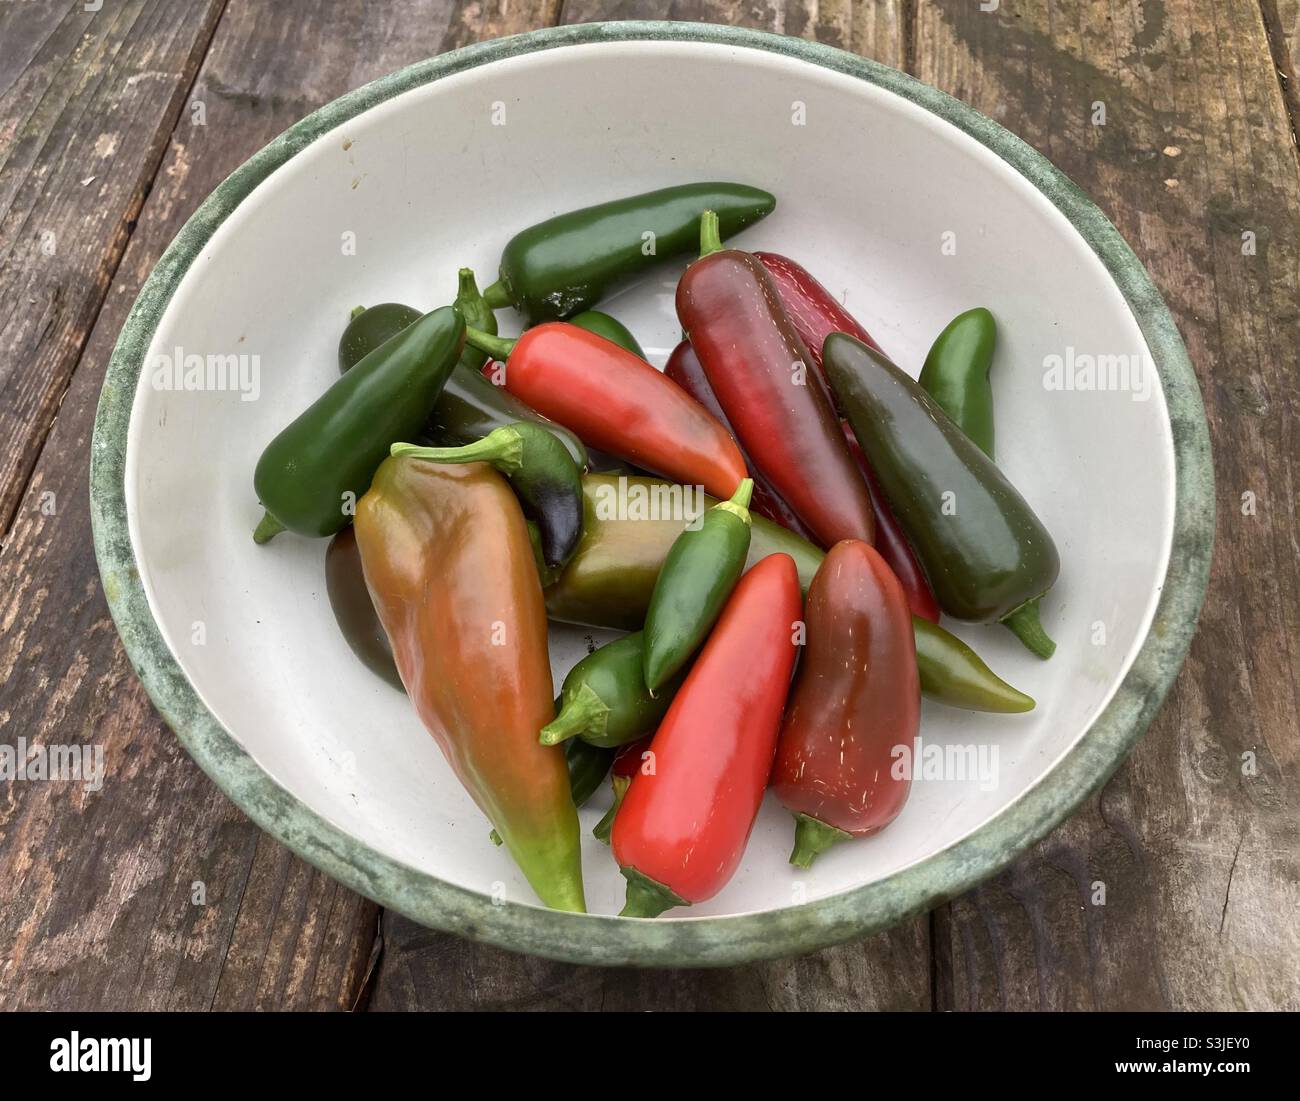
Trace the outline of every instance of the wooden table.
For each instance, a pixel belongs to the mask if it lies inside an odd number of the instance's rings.
[[[103,745],[109,778],[97,795],[74,783],[9,782],[0,787],[0,1008],[1045,1009],[1300,1008],[1300,572],[1297,567],[1300,189],[1296,142],[1300,0],[1002,0],[989,12],[976,0],[672,0],[420,0],[287,3],[270,0],[104,0],[98,12],[67,0],[0,1],[0,702],[0,740]],[[659,17],[742,24],[824,41],[900,67],[983,110],[1037,147],[1095,198],[1148,265],[1173,310],[1200,378],[1215,448],[1219,498],[1216,566],[1197,641],[1160,718],[1100,795],[996,880],[884,935],[796,960],[705,973],[588,969],[531,959],[419,928],[334,884],[259,831],[201,774],[157,716],[127,662],[105,607],[91,546],[86,489],[88,443],[105,364],[131,302],[164,247],[211,188],[266,141],[319,105],[391,69],[474,41],[563,22]]]

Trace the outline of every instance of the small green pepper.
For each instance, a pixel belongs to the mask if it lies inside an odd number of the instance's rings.
[[[652,695],[688,662],[710,631],[744,570],[751,539],[751,519],[748,507],[754,484],[752,479],[743,479],[732,498],[708,509],[696,530],[688,528],[677,537],[657,578],[645,619],[644,671],[645,683]]]
[[[526,326],[567,318],[597,304],[615,283],[638,276],[657,263],[693,253],[698,243],[698,221],[705,209],[718,212],[724,238],[761,219],[774,209],[776,200],[770,193],[735,183],[698,183],[661,189],[561,214],[518,232],[506,245],[500,262],[499,281],[483,291],[488,304],[494,309],[512,305],[524,316]]]
[[[582,534],[583,502],[581,472],[558,439],[539,425],[524,421],[495,429],[481,440],[455,448],[423,447],[407,443],[393,443],[390,454],[449,464],[487,462],[506,475],[529,515],[536,519],[540,531],[544,562],[550,566],[561,566],[573,552]]]
[[[346,526],[393,442],[410,438],[418,433],[437,400],[464,346],[465,322],[451,306],[428,313],[365,356],[267,445],[255,468],[254,489],[266,512],[254,533],[254,541],[264,543],[285,529],[309,536],[329,536]]]
[[[556,718],[541,729],[538,739],[545,745],[554,745],[576,736],[599,747],[612,748],[634,741],[654,729],[667,710],[681,678],[667,684],[658,697],[651,696],[645,685],[642,672],[644,635],[636,631],[599,648],[576,664],[566,677],[561,692],[561,704]]]
[[[421,317],[421,312],[404,304],[388,302],[369,307],[356,306],[351,313],[349,322],[340,339],[338,349],[338,363],[340,374],[346,373],[370,352],[408,327]],[[468,324],[472,324],[468,316],[462,313]]]
[[[581,807],[599,787],[610,770],[615,754],[615,749],[596,746],[580,738],[572,738],[565,743],[564,750],[570,778],[571,793],[576,807]]]
[[[994,416],[992,392],[989,374],[996,342],[996,324],[992,314],[981,306],[960,314],[941,332],[929,351],[919,378],[919,384],[966,434],[992,459],[994,454]]]
[[[1036,600],[1052,587],[1059,573],[1059,555],[1049,533],[1027,503],[994,464],[917,383],[879,353],[843,333],[831,333],[825,342],[823,360],[828,379],[929,579],[942,610],[960,620],[1005,623],[1038,657],[1049,658],[1055,646],[1039,624]]]
[[[642,359],[647,357],[635,337],[620,321],[608,314],[594,310],[586,310],[569,319],[570,323],[600,336],[618,345]],[[467,316],[467,325],[477,327]]]

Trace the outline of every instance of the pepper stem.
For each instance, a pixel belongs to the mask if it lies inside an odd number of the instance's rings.
[[[367,306],[359,305],[352,309],[349,315],[349,320],[354,320],[367,310]]]
[[[719,510],[731,513],[748,525],[752,522],[749,510],[749,506],[754,486],[753,479],[745,478],[740,483],[736,491],[729,500],[713,506]]]
[[[804,869],[810,868],[817,856],[837,843],[851,838],[851,834],[802,813],[795,813],[796,826],[794,847],[788,863]]]
[[[1045,661],[1055,653],[1056,644],[1047,634],[1040,621],[1039,606],[1040,597],[1026,602],[1000,621],[1016,635],[1033,654]]]
[[[253,532],[254,542],[259,545],[265,544],[272,538],[279,533],[286,530],[286,526],[277,519],[267,510]]]
[[[473,269],[467,268],[460,268],[458,274],[458,283],[457,300],[464,299],[476,299],[483,297],[478,287]]]
[[[512,304],[512,299],[503,283],[498,280],[483,290],[482,294],[484,299],[492,310],[508,307]]]
[[[576,691],[563,705],[558,715],[539,731],[539,740],[543,745],[552,746],[584,732],[603,733],[610,709],[590,685],[583,682]]]
[[[673,907],[690,905],[667,887],[648,877],[631,867],[622,867],[621,872],[628,881],[625,907],[620,912],[619,917],[653,918]]]
[[[507,360],[517,341],[496,336],[471,327],[466,326],[466,342],[477,349],[498,360]]]
[[[700,227],[700,258],[722,250],[723,246],[720,234],[720,225],[716,212],[710,210],[702,213]]]
[[[628,777],[615,775],[611,778],[614,800],[610,808],[593,829],[593,836],[604,844],[609,844],[615,818],[632,780]]]
[[[515,474],[522,467],[523,441],[521,434],[512,427],[507,425],[496,429],[475,442],[458,447],[427,447],[406,443],[394,443],[390,449],[390,455],[453,464],[480,462],[488,462],[506,474]]]

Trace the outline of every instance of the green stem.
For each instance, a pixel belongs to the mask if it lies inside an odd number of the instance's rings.
[[[851,834],[801,813],[795,813],[796,827],[794,847],[788,862],[803,869],[810,868],[815,858],[838,842],[851,839]]]
[[[265,512],[261,520],[256,527],[253,533],[254,542],[259,545],[264,544],[279,533],[287,528],[269,512]]]
[[[1044,660],[1049,659],[1055,652],[1056,644],[1047,634],[1040,621],[1039,606],[1040,598],[1036,598],[1025,603],[1001,620],[1032,653]]]
[[[749,510],[749,506],[754,486],[753,479],[745,478],[741,482],[730,500],[720,503],[714,507],[722,511],[728,512],[736,516],[748,525],[752,522]]]
[[[604,844],[609,844],[615,818],[620,808],[631,782],[631,777],[614,775],[611,779],[614,798],[613,803],[606,813],[593,829],[593,836]]]
[[[605,728],[610,709],[590,685],[583,682],[578,689],[563,705],[558,715],[539,732],[539,741],[545,746],[555,745],[584,732],[602,733]]]
[[[468,326],[466,330],[466,342],[495,359],[504,361],[508,358],[515,345],[516,341],[496,336]]]
[[[482,297],[473,270],[469,268],[460,268],[458,274],[458,284],[457,299],[477,299]]]
[[[511,297],[502,282],[497,281],[487,287],[483,292],[483,297],[490,307],[495,310],[512,305]]]
[[[665,886],[639,872],[635,868],[623,867],[620,871],[628,881],[625,907],[620,911],[619,917],[653,918],[673,907],[691,905]]]
[[[717,214],[713,211],[706,211],[702,214],[700,226],[700,256],[703,257],[722,250],[723,246],[720,234],[720,227]]]
[[[354,320],[367,310],[366,306],[358,305],[351,310],[349,317],[350,320]]]
[[[435,462],[456,464],[478,462],[488,462],[506,474],[516,473],[522,467],[523,445],[522,435],[511,426],[501,426],[475,442],[458,447],[427,447],[406,443],[394,443],[390,449],[390,455],[399,456]]]

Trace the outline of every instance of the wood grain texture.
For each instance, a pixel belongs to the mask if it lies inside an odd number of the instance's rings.
[[[42,2],[0,5],[0,41],[4,41],[6,90],[0,100],[0,134],[4,137],[0,171],[0,345],[6,352],[0,363],[0,531],[7,528],[119,260],[185,94],[207,45],[224,0],[178,3],[173,0],[124,0],[87,13],[84,4]]]
[[[1296,641],[1300,618],[1295,511],[1297,476],[1297,273],[1300,262],[1300,187],[1286,112],[1258,6],[1251,0],[1149,0],[1132,6],[1081,0],[1004,1],[992,14],[956,0],[920,0],[917,13],[917,75],[989,113],[1042,151],[1093,195],[1147,264],[1175,314],[1200,378],[1215,450],[1219,503],[1216,553],[1210,592],[1192,654],[1156,723],[1102,794],[1005,874],[936,915],[936,974],[940,1008],[1257,1009],[1300,1007],[1300,926],[1292,919],[1300,902],[1300,734],[1296,725],[1300,688]],[[1105,103],[1106,124],[1092,125],[1096,103]],[[1096,883],[1105,884],[1105,905],[1092,901]]]
[[[731,0],[564,0],[560,22],[567,24],[612,20],[662,19],[744,26],[819,41],[901,68],[905,60],[905,17],[910,0],[759,0],[749,3]]]
[[[195,86],[182,105],[166,106],[179,119],[58,417],[18,507],[0,562],[0,742],[102,746],[108,775],[102,791],[87,795],[80,784],[13,781],[0,786],[0,1008],[348,1008],[355,1004],[370,966],[377,925],[377,908],[305,865],[254,827],[201,773],[155,714],[123,653],[102,598],[91,545],[86,486],[90,432],[104,368],[127,311],[161,251],[207,193],[248,155],[310,110],[365,81],[437,52],[478,24],[513,29],[524,15],[494,16],[491,8],[409,2],[376,6],[337,0],[311,6],[232,0],[219,24]],[[114,70],[119,98],[100,105],[109,115],[146,110]],[[136,161],[104,164],[100,184],[112,195],[124,187],[115,173],[138,176]],[[76,78],[67,43],[45,98],[70,95],[61,82]],[[121,49],[133,56],[157,56],[147,23]],[[51,199],[59,209],[81,200],[70,192]],[[195,882],[204,884],[205,904],[192,903]],[[19,359],[26,377],[44,361]],[[6,45],[0,73],[9,74],[13,56]],[[196,102],[204,104],[205,125],[194,125]],[[0,275],[28,278],[13,262]],[[9,87],[27,86],[33,78],[18,74]],[[156,35],[169,34],[158,15]]]

